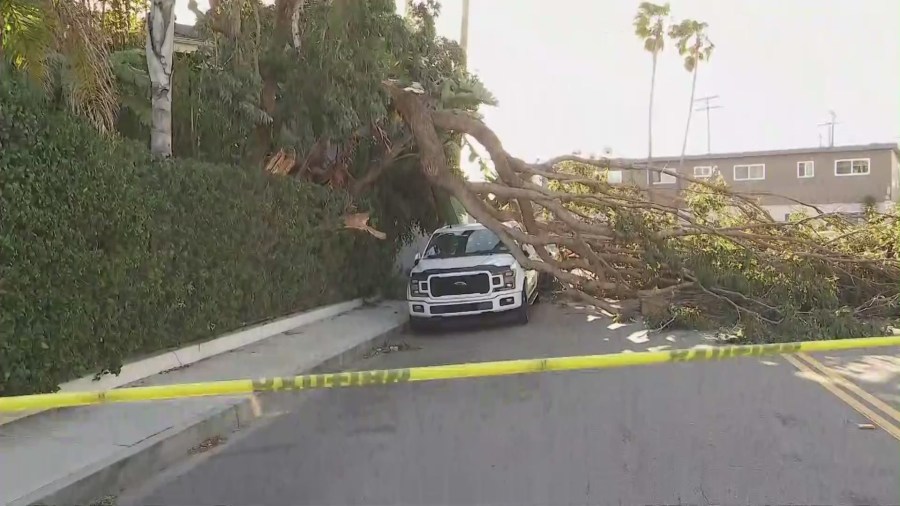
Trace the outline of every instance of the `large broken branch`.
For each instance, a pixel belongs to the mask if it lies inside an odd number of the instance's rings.
[[[684,180],[683,201],[650,201],[642,188],[610,185],[603,174],[608,170],[664,171],[653,167],[607,159],[596,160],[567,155],[539,164],[529,164],[508,154],[496,134],[478,118],[468,113],[428,108],[420,95],[387,81],[383,84],[414,137],[424,174],[431,183],[451,193],[475,219],[495,232],[522,265],[555,276],[571,293],[605,311],[629,316],[649,299],[664,301],[674,319],[700,318],[722,325],[739,323],[750,333],[779,326],[810,334],[846,331],[864,333],[869,323],[854,319],[876,307],[880,315],[899,310],[900,262],[893,255],[891,240],[900,228],[896,215],[873,218],[869,234],[826,213],[789,223],[778,222],[759,204],[758,195],[734,193],[721,183],[671,174]],[[486,148],[498,177],[495,182],[468,182],[450,172],[437,130],[470,135]],[[519,246],[525,243],[535,246],[540,258],[528,258]],[[503,225],[511,216],[523,225],[524,231]],[[544,246],[557,245],[561,255],[554,258]],[[533,176],[542,177],[547,184],[535,184]],[[815,206],[796,202],[815,212]],[[504,209],[494,208],[496,202],[504,203]],[[868,242],[852,239],[866,236]]]

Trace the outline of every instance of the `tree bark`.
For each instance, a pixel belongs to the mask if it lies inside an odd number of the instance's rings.
[[[150,150],[153,157],[160,158],[168,158],[172,156],[172,76],[174,52],[174,29],[175,25],[174,8],[174,0],[152,0],[147,17],[147,28],[146,51],[148,71],[151,82],[151,106],[152,112],[151,121]]]
[[[683,168],[685,155],[693,109],[693,104],[695,96],[697,77],[699,67],[699,63],[695,63],[693,74],[688,114],[686,124],[685,130],[678,168],[679,173],[683,173]],[[681,190],[683,189],[682,178],[676,178],[678,194],[678,197],[681,198]]]
[[[301,38],[300,19],[301,14],[307,0],[296,0],[292,10],[291,21],[291,31],[294,48],[300,56],[302,42]]]

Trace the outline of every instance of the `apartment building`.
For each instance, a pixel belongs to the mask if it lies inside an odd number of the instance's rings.
[[[680,170],[678,157],[654,158],[653,167],[701,179],[721,175],[730,187],[737,192],[757,195],[759,202],[776,220],[783,220],[793,211],[815,212],[793,202],[798,201],[814,205],[824,212],[860,213],[866,205],[874,205],[880,210],[886,210],[900,200],[900,153],[897,144],[868,144],[861,145],[763,151],[687,156]],[[651,178],[643,171],[610,171],[610,182],[630,183],[645,188],[652,184],[655,198],[673,201],[677,196],[676,177],[663,173],[650,173]],[[644,164],[647,160],[622,160],[628,162]]]

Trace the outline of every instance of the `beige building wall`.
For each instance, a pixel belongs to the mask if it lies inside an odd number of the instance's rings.
[[[787,214],[803,208],[790,199],[814,205],[824,212],[837,212],[856,213],[861,211],[865,203],[872,202],[881,210],[889,210],[893,203],[900,201],[900,163],[896,144],[880,144],[875,145],[787,150],[687,157],[681,170],[677,158],[654,159],[653,167],[666,169],[699,179],[707,171],[711,171],[711,176],[720,175],[733,190],[758,198],[759,203],[772,213],[774,219],[783,220]],[[674,202],[678,195],[675,180],[664,180],[652,184],[654,200]],[[865,160],[870,168],[867,174],[842,175],[836,172],[836,164],[842,160]],[[763,165],[764,178],[757,180],[741,180],[735,178],[735,166]],[[623,170],[621,174],[622,183],[647,188],[646,173],[642,170]],[[802,178],[798,167],[800,163],[812,168],[812,174]],[[623,160],[623,162],[645,164],[645,160]]]

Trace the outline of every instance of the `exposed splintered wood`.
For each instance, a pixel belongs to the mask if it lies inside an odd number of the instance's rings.
[[[653,321],[699,320],[716,325],[742,325],[746,336],[759,329],[783,325],[810,338],[829,334],[877,332],[868,319],[897,315],[900,303],[900,261],[893,257],[891,241],[900,226],[897,216],[873,213],[868,225],[853,225],[838,217],[797,201],[816,216],[778,223],[757,203],[759,195],[734,194],[721,181],[696,179],[678,175],[685,185],[683,204],[649,199],[644,191],[634,186],[608,184],[605,175],[608,170],[662,172],[656,168],[610,160],[564,155],[540,164],[530,164],[507,153],[497,135],[479,118],[465,112],[430,109],[421,95],[389,81],[383,84],[415,140],[424,175],[435,185],[453,194],[476,220],[496,232],[521,264],[555,276],[570,293],[606,312],[631,319],[644,309]],[[489,155],[498,178],[489,182],[470,182],[450,172],[438,131],[467,134],[479,142]],[[541,258],[528,258],[519,247],[523,242],[533,245]],[[865,244],[845,240],[855,233],[868,237]],[[524,232],[502,224],[511,219],[523,224]],[[551,257],[547,245],[558,245],[560,257]],[[533,176],[540,176],[550,184],[535,184]]]

